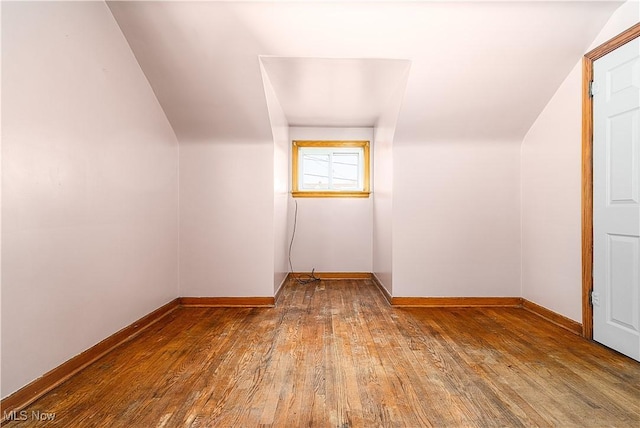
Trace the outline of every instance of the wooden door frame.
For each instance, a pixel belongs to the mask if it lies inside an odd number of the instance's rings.
[[[593,339],[593,309],[589,298],[593,288],[593,178],[592,172],[593,152],[593,105],[590,93],[590,83],[593,79],[593,63],[598,59],[636,38],[640,36],[640,22],[584,55],[582,66],[582,160],[582,302],[582,313],[583,337]]]

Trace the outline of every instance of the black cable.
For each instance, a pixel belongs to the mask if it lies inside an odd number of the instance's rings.
[[[292,236],[289,247],[288,258],[291,276],[297,283],[301,285],[305,285],[316,281],[320,281],[320,278],[316,277],[314,273],[315,269],[313,267],[311,274],[306,276],[308,277],[304,279],[294,276],[294,272],[291,259],[292,247],[294,242],[297,225],[298,204],[296,199],[295,201],[294,199],[295,205],[294,222]]]

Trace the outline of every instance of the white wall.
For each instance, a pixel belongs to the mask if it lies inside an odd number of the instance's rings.
[[[180,292],[182,296],[205,297],[232,296],[274,296],[274,141],[258,142],[180,141]]]
[[[294,198],[289,205],[289,240],[292,235],[295,205],[296,200],[298,204],[298,215],[295,239],[292,251],[292,261],[294,272],[307,272],[314,269],[319,272],[372,272],[372,197],[369,198]],[[289,134],[291,140],[364,140],[373,141],[373,128],[330,128],[290,127]],[[371,155],[375,158],[375,146]]]
[[[290,144],[288,123],[261,58],[260,64],[269,116],[272,131],[274,152],[273,161],[273,193],[274,217],[273,234],[274,240],[273,266],[274,293],[283,285],[288,272],[288,243],[287,236],[289,193],[289,150]]]
[[[1,338],[2,324],[2,238],[2,187],[2,162],[2,120],[2,86],[1,82],[2,78],[2,62],[1,47],[0,49],[0,366],[1,366],[2,354],[2,342]],[[0,3],[0,44],[1,42],[2,16],[2,7]],[[0,398],[5,397],[2,393],[3,389],[0,384]],[[1,367],[0,368],[0,377],[1,375]]]
[[[2,398],[60,364],[178,296],[178,186],[177,139],[107,6],[101,2],[3,2],[2,7],[2,221]]]
[[[372,271],[380,282],[391,295],[393,290],[392,247],[393,168],[393,133],[396,125],[387,126],[379,123],[374,130],[374,147],[375,155],[373,159],[373,206],[372,239]]]
[[[407,60],[403,74],[396,84],[396,88],[393,95],[386,105],[378,120],[374,129],[374,145],[375,155],[373,159],[373,222],[372,227],[373,253],[372,257],[373,273],[390,295],[393,293],[393,167],[393,143],[397,121],[404,97],[411,64]]]
[[[534,302],[577,321],[581,321],[581,176],[581,58],[576,58],[576,65],[558,89],[527,134],[522,144],[522,296]],[[628,1],[617,10],[590,47],[585,46],[585,53],[640,21],[640,2]]]
[[[274,260],[274,292],[279,289],[286,277],[289,269],[288,264],[288,241],[287,237],[289,204],[288,179],[289,173],[288,169],[289,161],[288,152],[289,144],[288,127],[282,128],[274,128],[274,227],[273,233],[274,237],[274,252],[273,256]]]
[[[393,296],[518,296],[520,291],[520,193],[519,142],[452,141],[409,143],[394,140],[393,155]]]

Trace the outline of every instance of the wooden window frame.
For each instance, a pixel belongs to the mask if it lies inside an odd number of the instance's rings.
[[[593,63],[598,59],[636,38],[640,36],[640,22],[587,53],[583,56],[582,79],[582,202],[582,321],[583,338],[593,339],[593,310],[590,297],[593,289],[593,161],[593,103],[590,93],[590,83],[593,79]]]
[[[292,191],[292,196],[295,198],[303,197],[308,198],[368,198],[370,194],[370,142],[365,140],[343,141],[331,141],[325,140],[321,141],[295,140],[292,143],[292,173],[291,177]],[[359,191],[325,190],[319,191],[299,190],[299,148],[306,148],[304,147],[329,148],[345,148],[354,147],[363,149],[363,190]]]

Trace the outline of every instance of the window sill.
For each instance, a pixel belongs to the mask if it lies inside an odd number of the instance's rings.
[[[334,191],[293,191],[291,193],[293,198],[368,198],[371,192],[363,191],[350,192]]]

